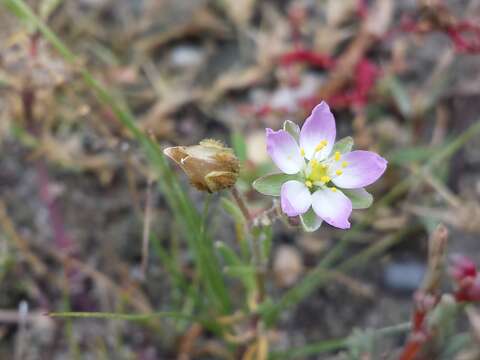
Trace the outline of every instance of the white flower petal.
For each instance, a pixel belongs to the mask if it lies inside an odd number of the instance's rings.
[[[266,128],[267,144],[267,151],[273,161],[280,170],[287,174],[296,174],[305,167],[305,159],[301,156],[299,147],[297,143],[289,133],[284,130],[274,131],[272,129]]]
[[[312,206],[316,214],[329,224],[338,228],[345,229],[350,228],[349,217],[352,211],[352,202],[339,190],[334,191],[330,188],[318,189],[312,196]]]
[[[305,156],[309,161],[313,158],[318,145],[325,141],[325,146],[315,154],[315,158],[320,161],[328,157],[334,145],[336,134],[336,128],[334,116],[333,116],[327,103],[323,101],[313,109],[311,115],[306,120],[300,132],[300,147],[305,151]]]
[[[311,194],[309,190],[305,184],[299,181],[291,180],[286,182],[282,185],[281,192],[281,203],[282,211],[290,217],[297,216],[306,212],[310,207],[312,202],[312,198]]]

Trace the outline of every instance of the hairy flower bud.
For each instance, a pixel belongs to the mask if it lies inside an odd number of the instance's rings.
[[[199,145],[189,146],[180,146],[165,148],[164,153],[179,165],[187,175],[191,183],[200,191],[215,192],[231,187],[235,184],[239,174],[239,162],[232,149],[225,146],[220,141],[209,139],[200,141]]]

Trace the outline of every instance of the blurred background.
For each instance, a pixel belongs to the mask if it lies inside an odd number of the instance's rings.
[[[56,319],[44,315],[51,311],[97,311],[127,313],[174,311],[189,315],[197,310],[195,299],[182,287],[185,281],[197,284],[197,272],[181,225],[175,220],[139,142],[83,81],[80,68],[85,68],[110,89],[115,99],[132,110],[139,128],[162,147],[195,144],[205,138],[216,138],[233,147],[242,164],[238,187],[256,214],[272,206],[272,198],[255,193],[250,182],[275,169],[265,151],[265,127],[279,129],[286,118],[301,124],[316,103],[327,100],[337,118],[337,138],[352,135],[356,148],[373,150],[389,160],[388,172],[369,190],[379,202],[373,212],[353,211],[352,223],[363,223],[351,235],[340,260],[344,260],[389,236],[389,243],[359,263],[354,272],[339,272],[327,283],[317,287],[297,304],[283,310],[276,326],[270,330],[270,348],[279,350],[327,339],[349,336],[354,329],[377,328],[409,321],[413,296],[426,271],[428,235],[439,221],[450,229],[449,254],[462,253],[480,261],[480,107],[480,1],[472,0],[280,0],[38,0],[26,2],[78,56],[74,65],[56,52],[28,20],[6,11],[11,0],[0,4],[0,359],[237,359],[213,333],[184,320],[132,322],[91,319]],[[274,300],[296,285],[345,234],[326,225],[310,235],[284,220],[274,223],[272,254],[267,273],[267,291]],[[220,204],[226,193],[212,195],[207,226],[213,238],[237,247],[238,226]],[[185,176],[175,169],[177,180],[201,212],[206,196],[190,187]],[[383,351],[402,345],[404,337],[386,338],[379,346]],[[232,279],[227,281],[232,299],[243,298],[243,290]],[[343,359],[341,353],[311,358]]]

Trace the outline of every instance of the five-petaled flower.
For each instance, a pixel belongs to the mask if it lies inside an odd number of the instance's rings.
[[[373,183],[386,171],[387,161],[373,152],[360,150],[352,151],[353,141],[351,137],[344,138],[335,144],[336,130],[335,120],[327,103],[323,102],[315,107],[301,129],[291,121],[286,121],[282,130],[275,131],[266,128],[267,144],[267,151],[275,164],[285,174],[276,174],[258,179],[255,188],[265,194],[269,191],[262,191],[262,185],[275,182],[281,186],[278,194],[270,193],[270,195],[280,195],[282,211],[289,217],[300,216],[303,224],[307,223],[311,231],[317,229],[323,221],[338,228],[346,229],[350,227],[349,218],[353,208],[365,208],[371,205],[372,196],[363,188]]]

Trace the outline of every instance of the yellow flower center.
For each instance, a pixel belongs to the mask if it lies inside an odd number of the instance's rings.
[[[324,182],[324,183],[329,181],[328,172],[328,168],[327,166],[323,164],[319,164],[317,160],[313,160],[310,162],[311,168],[311,172],[308,178],[312,183],[318,181]]]

